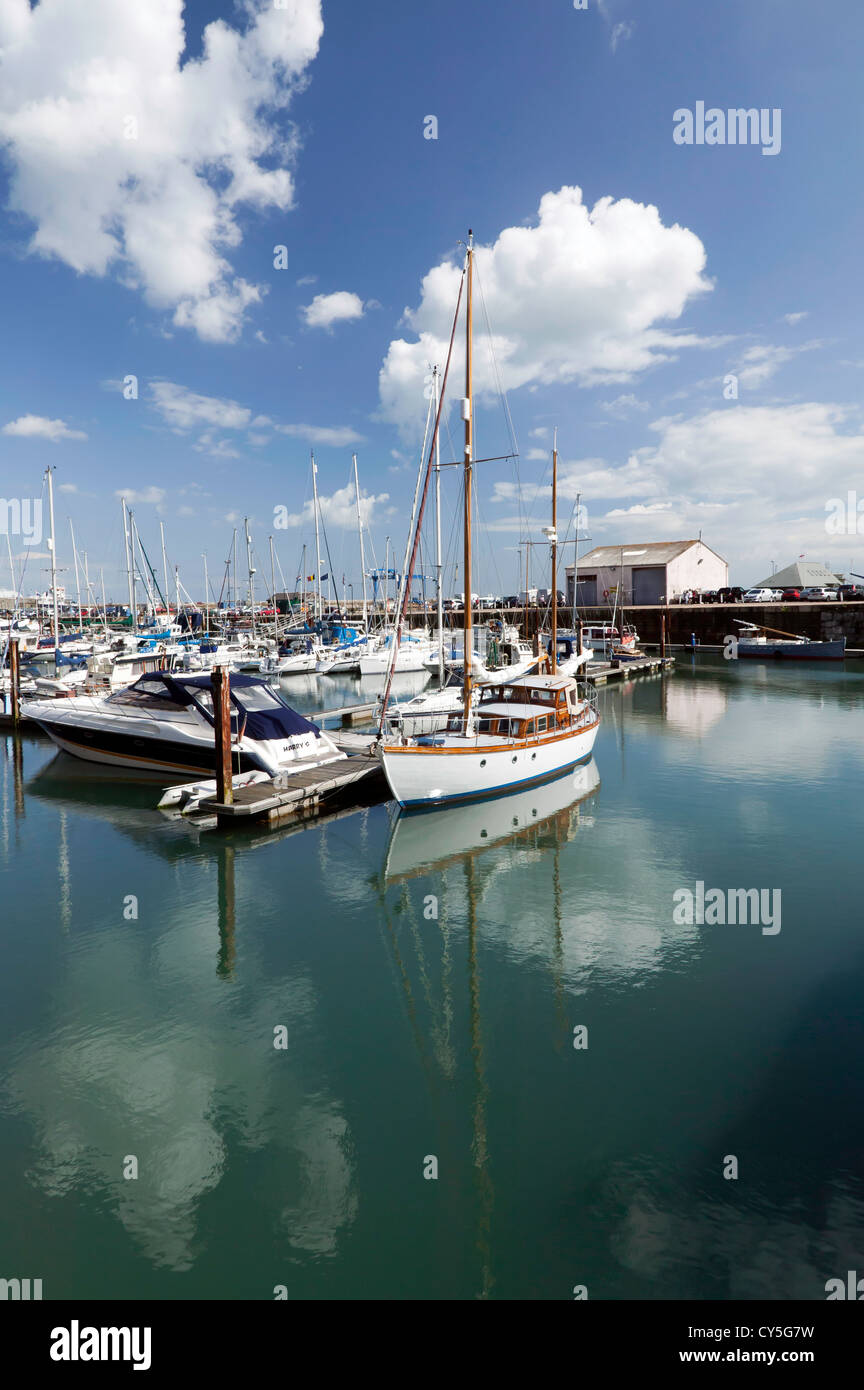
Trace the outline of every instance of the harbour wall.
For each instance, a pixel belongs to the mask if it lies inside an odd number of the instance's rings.
[[[798,602],[631,606],[624,608],[623,620],[635,626],[641,642],[659,644],[661,619],[665,614],[667,643],[676,646],[689,646],[694,633],[699,645],[722,646],[728,636],[740,633],[738,622],[747,622],[819,640],[829,640],[845,636],[848,648],[864,650],[864,602]],[[522,635],[530,639],[541,626],[548,630],[549,618],[546,609],[530,608],[487,611],[474,615],[474,626],[484,626],[492,617],[501,617],[518,627]],[[607,623],[612,619],[608,605],[583,608],[580,613],[583,623]],[[434,625],[434,614],[410,613],[411,626]],[[462,612],[452,611],[443,615],[447,628],[462,629]],[[571,609],[559,610],[558,620],[559,630],[571,628]]]

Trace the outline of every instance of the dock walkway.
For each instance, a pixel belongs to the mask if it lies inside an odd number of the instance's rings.
[[[378,759],[366,753],[359,753],[329,764],[307,769],[295,775],[284,775],[270,783],[255,784],[238,789],[231,804],[220,803],[213,799],[201,800],[200,810],[203,815],[215,815],[220,826],[236,825],[242,819],[265,820],[272,825],[288,817],[316,811],[324,800],[333,801],[344,796],[361,782],[379,780],[383,783],[383,772]],[[371,785],[363,790],[372,791]]]

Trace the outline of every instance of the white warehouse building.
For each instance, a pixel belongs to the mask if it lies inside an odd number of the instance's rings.
[[[728,564],[700,539],[669,542],[655,542],[600,546],[579,557],[577,565],[566,565],[567,603],[574,603],[574,572],[576,576],[575,603],[581,607],[612,605],[615,600],[627,606],[651,605],[670,600],[687,590],[708,591],[728,586]]]

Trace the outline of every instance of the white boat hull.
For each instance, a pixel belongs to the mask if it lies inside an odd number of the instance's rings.
[[[565,736],[517,745],[490,745],[481,737],[466,738],[464,748],[441,749],[379,745],[378,755],[394,797],[402,808],[419,808],[479,799],[530,786],[556,776],[590,757],[599,725],[596,721]]]
[[[260,663],[260,673],[264,676],[297,674],[315,671],[317,663],[317,657],[314,653],[299,653],[295,655],[278,658],[268,658]]]
[[[527,788],[487,801],[481,806],[466,804],[440,810],[434,815],[411,814],[395,818],[385,863],[385,876],[389,879],[405,878],[468,859],[471,855],[484,852],[503,841],[519,842],[526,832],[536,833],[566,810],[575,812],[580,802],[596,793],[600,785],[599,773],[593,758],[539,787]]]
[[[426,670],[425,662],[428,656],[428,648],[423,647],[416,651],[407,646],[400,646],[395,663],[395,671],[400,672],[417,672]],[[361,675],[386,675],[389,667],[389,651],[384,650],[361,657],[359,661],[359,670]]]

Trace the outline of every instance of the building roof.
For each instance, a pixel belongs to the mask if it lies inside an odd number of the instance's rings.
[[[662,565],[667,564],[691,547],[700,543],[698,539],[663,542],[637,542],[621,545],[607,545],[596,547],[585,555],[578,557],[578,565],[581,570],[584,566],[607,567],[616,567],[622,564],[622,551],[624,567]],[[566,569],[572,572],[573,566],[567,565]]]
[[[842,581],[822,564],[805,560],[799,560],[780,571],[750,586],[754,588],[778,588],[791,587],[798,588],[816,586],[836,586]]]

